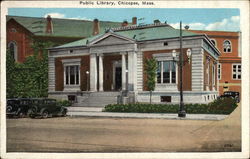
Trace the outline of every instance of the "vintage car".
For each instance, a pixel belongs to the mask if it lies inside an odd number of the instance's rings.
[[[222,95],[218,98],[232,98],[236,99],[236,100],[239,104],[240,100],[240,96],[239,92],[231,91],[226,91],[222,94],[224,95]]]
[[[57,103],[55,99],[43,98],[39,98],[41,99],[33,99],[33,102],[31,107],[28,111],[28,113],[27,113],[29,117],[33,118],[37,117],[46,118],[54,116],[66,116],[67,110],[68,109],[58,104]]]
[[[29,110],[32,103],[32,100],[27,98],[13,98],[11,99],[7,99],[6,112],[7,117],[25,117],[27,114],[28,110]]]

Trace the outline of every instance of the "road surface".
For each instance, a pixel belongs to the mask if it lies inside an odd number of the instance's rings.
[[[221,121],[187,120],[148,119],[114,118],[85,118],[87,117],[75,118],[66,117],[43,119],[31,119],[27,118],[17,119],[7,119],[7,152],[199,152],[230,151],[241,151],[241,134],[240,107],[238,107],[229,117]]]

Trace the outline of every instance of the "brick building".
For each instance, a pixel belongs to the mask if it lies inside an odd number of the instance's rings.
[[[7,47],[14,59],[18,62],[24,62],[25,57],[32,55],[34,53],[32,47],[31,47],[34,40],[49,41],[53,42],[58,45],[74,41],[81,39],[104,32],[106,28],[122,26],[129,23],[112,22],[104,21],[99,21],[96,19],[93,21],[81,20],[52,18],[49,16],[46,18],[29,17],[13,16],[7,16]]]
[[[219,58],[218,69],[219,89],[219,93],[222,94],[226,91],[234,91],[241,92],[241,68],[242,70],[241,63],[241,33],[239,32],[216,31],[214,31],[192,30],[188,30],[195,33],[199,33],[206,34],[221,53],[221,55]]]
[[[72,100],[79,106],[88,106],[105,105],[119,101],[124,103],[133,102],[149,102],[149,92],[146,86],[146,77],[144,65],[145,59],[154,57],[158,63],[156,86],[152,99],[152,103],[159,103],[163,102],[172,103],[178,103],[180,99],[180,77],[179,57],[180,39],[179,41],[180,30],[174,28],[167,24],[155,23],[155,24],[139,26],[134,25],[115,28],[101,34],[49,49],[49,96],[55,98]],[[183,33],[183,49],[185,61],[190,60],[184,65],[183,72],[183,82],[184,103],[207,103],[212,101],[217,98],[218,94],[217,73],[217,64],[220,53],[206,35],[198,34],[184,30]],[[192,53],[189,57],[187,53]]]

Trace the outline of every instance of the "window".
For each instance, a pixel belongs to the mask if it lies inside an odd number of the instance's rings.
[[[216,45],[216,41],[213,39],[211,39],[211,43],[212,42],[215,47]]]
[[[12,43],[11,41],[8,45],[8,50],[11,55],[12,58],[16,61],[17,61],[17,47],[16,43],[12,41]]]
[[[18,31],[14,28],[11,28],[10,31],[11,32],[15,33],[16,32]]]
[[[62,63],[64,67],[64,91],[68,89],[69,90],[80,90],[80,73],[81,59],[79,58],[75,59],[64,59],[63,58]]]
[[[242,79],[241,78],[241,64],[233,64],[232,67],[233,67],[232,74],[233,75],[233,79],[238,80]]]
[[[218,79],[221,80],[221,72],[222,68],[221,70],[221,64],[218,64]]]
[[[158,61],[157,78],[157,83],[176,83],[176,62],[172,61]]]
[[[161,96],[161,102],[171,102],[171,96]]]
[[[65,69],[65,79],[66,77],[65,81],[65,84],[68,85],[79,85],[79,65],[74,65],[70,66],[66,66]]]
[[[217,65],[213,64],[212,69],[212,77],[213,75],[212,80],[212,85],[215,86],[216,77],[215,74],[216,66]]]
[[[224,41],[223,45],[224,51],[225,53],[230,52],[231,52],[231,42],[229,40],[225,40],[227,41]]]
[[[206,69],[207,77],[207,84],[209,87],[210,81],[210,64],[208,59],[207,70]]]

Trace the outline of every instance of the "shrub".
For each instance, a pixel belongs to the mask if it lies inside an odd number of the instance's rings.
[[[67,100],[60,100],[62,101],[57,101],[57,104],[65,107],[71,106],[71,102]]]
[[[107,112],[126,112],[145,113],[178,113],[179,108],[179,104],[142,104],[138,103],[136,104],[112,104],[105,106],[104,111]],[[208,104],[185,104],[185,109],[187,113],[194,114],[229,114],[237,107],[237,103],[235,99],[229,98],[226,98],[222,99],[218,99]]]

